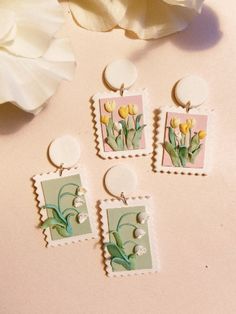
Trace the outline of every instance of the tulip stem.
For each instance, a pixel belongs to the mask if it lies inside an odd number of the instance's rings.
[[[191,140],[192,134],[191,133],[191,129],[189,129],[189,147],[191,144]]]

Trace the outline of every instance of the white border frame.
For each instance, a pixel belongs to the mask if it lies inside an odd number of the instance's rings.
[[[71,169],[64,169],[61,177],[59,171],[46,173],[44,174],[36,175],[32,178],[34,182],[34,186],[37,197],[40,219],[41,222],[45,221],[48,217],[47,213],[47,209],[42,207],[45,205],[45,200],[41,183],[48,180],[57,179],[79,174],[81,178],[81,181],[84,187],[87,188],[87,182],[84,175],[84,169],[76,167]],[[86,203],[88,210],[88,214],[92,232],[87,234],[74,236],[70,237],[66,237],[62,239],[54,240],[51,237],[51,233],[49,228],[42,230],[45,236],[45,240],[47,243],[46,247],[54,247],[73,243],[77,243],[81,241],[97,238],[97,231],[95,227],[95,218],[90,205],[87,194],[85,194]]]
[[[151,131],[152,121],[150,117],[150,106],[149,95],[147,89],[140,90],[130,91],[124,90],[123,97],[129,96],[142,96],[143,106],[143,123],[147,125],[144,129],[145,139],[145,148],[143,149],[122,151],[115,151],[107,152],[104,150],[104,146],[100,118],[100,113],[99,100],[102,98],[115,98],[122,97],[120,94],[120,91],[112,92],[108,92],[98,93],[93,96],[92,100],[93,104],[92,106],[94,117],[94,122],[96,141],[96,148],[99,156],[105,159],[110,158],[110,159],[115,158],[119,158],[145,156],[150,154],[153,152],[152,141],[152,135]]]
[[[208,110],[204,110],[197,108],[190,109],[189,113],[186,113],[186,110],[182,107],[161,107],[158,116],[158,130],[157,139],[156,154],[155,171],[158,172],[181,174],[207,175],[209,169],[210,147],[209,143],[211,139],[212,135],[211,129],[212,127],[211,116],[211,112]],[[171,113],[188,114],[190,117],[196,115],[203,115],[207,116],[207,136],[205,140],[204,165],[204,168],[197,168],[164,166],[162,164],[163,157],[164,151],[163,144],[165,133],[166,115],[169,111]]]
[[[153,224],[155,219],[152,201],[150,196],[145,196],[143,197],[139,197],[127,198],[128,205],[126,205],[121,201],[116,199],[112,199],[100,201],[99,206],[101,210],[101,221],[103,250],[104,260],[106,267],[106,272],[109,277],[115,277],[135,275],[158,272],[160,268],[159,266],[156,241],[156,237],[155,228]],[[145,210],[149,215],[150,217],[148,221],[149,240],[150,244],[152,261],[152,268],[148,269],[142,269],[126,271],[118,271],[114,272],[110,263],[110,255],[107,250],[104,246],[104,242],[105,243],[109,241],[109,229],[107,215],[107,209],[118,208],[132,207],[135,206],[145,206]]]

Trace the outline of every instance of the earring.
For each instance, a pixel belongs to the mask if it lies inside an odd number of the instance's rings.
[[[84,169],[77,165],[80,157],[80,148],[78,140],[70,135],[66,135],[56,139],[50,144],[48,153],[50,160],[58,169],[54,172],[41,174],[33,177],[35,192],[37,195],[38,206],[40,210],[41,220],[40,226],[43,230],[47,244],[50,247],[78,242],[86,239],[97,238],[94,221],[94,215],[89,204],[87,186],[84,175]]]
[[[189,76],[182,79],[177,83],[174,91],[174,95],[179,107],[164,107],[160,109],[160,118],[158,132],[158,140],[156,164],[156,170],[162,172],[169,172],[187,174],[207,174],[209,161],[209,144],[211,136],[210,127],[210,110],[204,109],[199,107],[206,101],[208,94],[208,86],[204,80],[195,76]]]
[[[104,74],[104,79],[107,84],[114,92],[97,93],[93,98],[93,104],[94,118],[96,133],[98,155],[103,158],[107,158],[132,157],[136,156],[147,155],[152,152],[151,133],[151,124],[149,116],[149,99],[147,90],[143,89],[138,91],[127,91],[133,85],[137,78],[137,70],[134,64],[128,60],[122,59],[110,63],[106,68]]]
[[[152,226],[154,215],[153,206],[150,196],[143,196],[131,197],[137,186],[137,177],[134,171],[125,165],[117,165],[108,170],[105,176],[105,186],[108,192],[116,198],[114,199],[107,199],[99,203],[101,214],[102,232],[104,248],[104,255],[107,274],[112,277],[121,276],[125,276],[133,274],[140,274],[159,271],[159,267],[157,259],[156,238],[154,235],[156,229]]]

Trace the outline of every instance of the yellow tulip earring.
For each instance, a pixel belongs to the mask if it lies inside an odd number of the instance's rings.
[[[103,158],[133,157],[147,155],[152,152],[151,133],[151,122],[149,118],[149,114],[148,110],[149,106],[148,99],[149,99],[147,90],[143,89],[133,92],[128,90],[135,82],[137,78],[137,70],[134,64],[124,58],[113,62],[108,65],[104,72],[104,79],[107,85],[113,91],[108,93],[98,93],[92,98],[97,141],[97,145],[98,155]]]
[[[160,120],[158,134],[159,142],[157,148],[157,155],[155,169],[156,171],[165,172],[170,172],[186,174],[207,174],[209,151],[209,121],[210,117],[209,112],[203,111],[200,107],[205,101],[207,99],[208,89],[206,82],[201,78],[194,76],[188,76],[179,81],[175,87],[174,93],[177,105],[177,107],[165,107],[160,109]]]

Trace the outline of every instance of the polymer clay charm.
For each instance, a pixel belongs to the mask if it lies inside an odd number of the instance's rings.
[[[147,90],[143,89],[138,91],[128,91],[127,89],[133,85],[137,78],[137,70],[134,64],[124,58],[113,62],[106,67],[104,74],[104,78],[107,84],[114,92],[97,93],[93,98],[93,106],[95,117],[95,123],[98,155],[103,158],[126,157],[132,157],[136,156],[147,155],[152,152],[151,133],[150,135],[151,122],[149,118],[149,99]]]
[[[155,230],[152,225],[154,218],[154,213],[150,196],[138,197],[130,197],[137,185],[137,178],[135,172],[126,166],[122,165],[112,167],[106,174],[105,179],[105,186],[109,193],[116,197],[116,199],[105,200],[100,202],[102,226],[103,232],[104,253],[107,275],[111,277],[132,275],[133,274],[140,274],[158,271],[158,267],[156,243]]]
[[[67,135],[54,140],[49,147],[49,156],[52,163],[57,166],[58,170],[54,172],[33,176],[34,185],[41,217],[41,221],[40,226],[44,231],[47,246],[52,247],[65,244],[74,243],[87,239],[95,238],[96,234],[94,224],[93,214],[88,199],[88,188],[84,176],[84,170],[80,167],[76,167],[80,156],[80,150],[78,140],[71,136]]]
[[[175,90],[175,97],[180,107],[164,107],[160,109],[160,118],[158,132],[158,142],[156,164],[156,170],[162,172],[170,172],[186,174],[207,174],[209,153],[210,117],[209,111],[207,110],[200,109],[200,105],[204,103],[207,98],[208,92],[207,84],[203,79],[196,76],[188,76],[179,81],[176,85]]]

